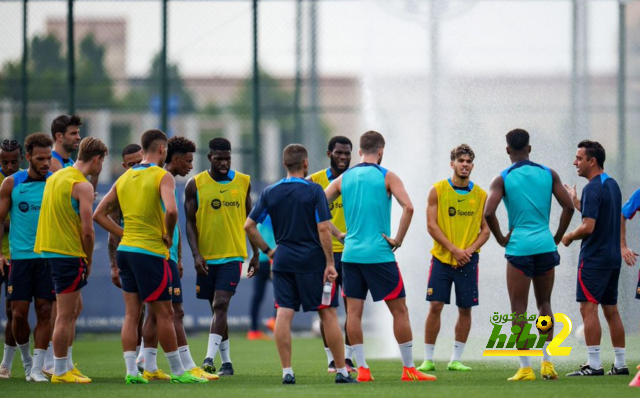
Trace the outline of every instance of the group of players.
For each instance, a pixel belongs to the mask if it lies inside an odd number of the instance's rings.
[[[160,130],[148,130],[142,136],[141,145],[131,144],[122,151],[124,172],[93,212],[97,183],[108,148],[98,138],[80,138],[80,117],[61,115],[52,122],[51,137],[38,132],[27,137],[24,144],[29,169],[19,170],[24,148],[14,140],[5,140],[0,148],[0,221],[4,222],[1,274],[6,284],[8,322],[0,377],[9,378],[15,351],[20,351],[27,381],[86,384],[92,381],[77,369],[71,357],[76,321],[82,309],[81,291],[91,271],[94,242],[93,221],[108,231],[112,282],[122,290],[126,310],[122,332],[127,384],[145,384],[154,379],[181,383],[203,383],[234,374],[229,352],[227,309],[239,283],[249,241],[252,251],[246,276],[253,277],[271,264],[276,309],[275,339],[283,370],[282,384],[295,384],[290,329],[295,311],[318,311],[330,372],[336,372],[336,383],[352,384],[374,380],[365,358],[361,315],[369,291],[374,301],[385,301],[393,317],[393,328],[403,362],[402,381],[433,381],[435,343],[440,327],[440,315],[454,287],[459,314],[449,371],[470,371],[460,360],[471,326],[471,307],[478,305],[478,253],[493,232],[497,243],[506,248],[507,284],[513,312],[525,313],[532,283],[540,315],[553,315],[550,303],[555,267],[561,262],[556,247],[582,239],[576,287],[588,346],[588,362],[568,377],[605,375],[600,359],[600,327],[597,307],[602,307],[610,329],[616,360],[608,375],[626,375],[624,331],[616,305],[621,259],[634,266],[637,255],[626,246],[624,223],[640,208],[640,189],[622,208],[620,188],[604,171],[605,149],[597,142],[581,141],[574,162],[579,174],[589,180],[579,200],[575,188],[563,185],[557,172],[529,160],[529,134],[520,128],[507,133],[507,152],[513,164],[493,180],[489,194],[470,180],[475,154],[465,143],[451,150],[452,177],[435,183],[428,196],[427,228],[434,241],[426,298],[431,304],[425,327],[425,359],[419,368],[414,367],[412,334],[401,273],[393,252],[403,244],[415,209],[398,175],[380,166],[386,142],[381,134],[370,130],[360,137],[360,163],[350,168],[353,145],[347,137],[332,137],[328,146],[329,167],[307,177],[309,164],[306,148],[297,144],[288,145],[282,154],[287,177],[266,188],[252,206],[250,177],[231,168],[231,142],[221,137],[209,141],[209,168],[189,180],[185,189],[186,233],[197,273],[196,297],[209,301],[212,313],[207,355],[199,368],[192,359],[182,321],[182,254],[175,177],[189,175],[197,145],[182,136],[169,138]],[[540,373],[545,380],[558,378],[546,349],[554,334],[550,329]],[[520,369],[510,380],[535,380],[529,357],[520,357]],[[549,222],[552,196],[563,209],[555,236],[550,233]],[[509,216],[509,233],[505,236],[494,213],[503,200]],[[391,197],[401,205],[402,213],[396,235],[391,234]],[[344,342],[336,310],[341,288],[347,316]],[[30,350],[28,312],[33,298],[36,312],[33,357]],[[170,366],[170,375],[157,368],[157,343],[161,344]],[[566,234],[575,208],[582,213],[582,225]],[[219,351],[223,362],[217,374],[213,362]],[[69,157],[78,148],[77,161]]]

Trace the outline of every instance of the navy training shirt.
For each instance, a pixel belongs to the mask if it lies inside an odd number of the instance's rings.
[[[622,201],[621,191],[616,181],[605,173],[593,178],[583,189],[581,203],[582,218],[586,217],[595,219],[595,226],[591,235],[582,241],[580,256],[580,267],[596,269],[616,269],[621,267],[620,232],[620,224]]]
[[[277,247],[273,261],[272,270],[279,272],[308,273],[323,272],[326,265],[326,259],[321,245],[317,227],[318,223],[331,220],[331,215],[324,191],[320,185],[297,177],[289,177],[265,188],[248,217],[259,224],[269,215],[271,219]]]

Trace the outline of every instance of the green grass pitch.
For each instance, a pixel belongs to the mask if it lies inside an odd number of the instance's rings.
[[[371,383],[356,385],[334,385],[333,376],[326,372],[326,359],[320,339],[311,338],[294,338],[294,351],[293,366],[298,384],[294,386],[281,386],[281,371],[274,341],[248,341],[241,334],[233,334],[231,341],[231,353],[237,375],[202,385],[173,385],[166,382],[155,382],[148,385],[124,385],[124,363],[118,336],[82,336],[74,346],[74,359],[82,371],[94,380],[91,385],[58,385],[27,383],[24,379],[19,353],[14,361],[13,376],[11,380],[0,380],[0,397],[26,397],[105,398],[125,397],[183,398],[208,397],[224,398],[243,397],[335,397],[339,396],[376,398],[409,397],[460,397],[464,398],[487,397],[541,398],[564,397],[613,397],[640,396],[640,390],[626,386],[633,376],[610,376],[587,378],[568,378],[561,376],[576,369],[577,363],[563,362],[556,366],[561,377],[558,381],[510,382],[505,381],[517,371],[517,358],[508,358],[497,360],[465,361],[474,370],[463,374],[446,371],[446,361],[436,361],[439,370],[432,373],[438,376],[437,382],[406,383],[400,382],[401,364],[399,360],[368,360],[376,381]],[[197,364],[202,361],[207,342],[205,334],[190,337],[191,351]],[[168,371],[168,365],[163,355],[159,355],[159,367]],[[534,369],[539,378],[539,359],[533,359]],[[630,367],[635,375],[635,370],[630,361]],[[416,362],[422,357],[416,355]]]

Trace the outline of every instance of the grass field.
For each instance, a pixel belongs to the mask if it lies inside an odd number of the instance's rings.
[[[400,381],[401,367],[399,360],[372,360],[368,362],[376,381],[372,383],[353,385],[334,385],[333,377],[326,372],[326,360],[320,339],[300,338],[294,340],[294,361],[293,366],[298,384],[294,386],[281,386],[281,371],[274,343],[267,341],[247,341],[243,335],[233,335],[231,349],[236,375],[203,385],[174,385],[164,382],[156,382],[149,385],[124,385],[124,365],[118,336],[85,336],[74,345],[74,359],[82,371],[94,380],[91,385],[58,385],[27,383],[24,379],[19,354],[14,362],[12,380],[0,380],[0,397],[35,397],[96,398],[109,397],[172,398],[183,396],[187,398],[202,397],[232,398],[237,397],[334,397],[339,396],[376,398],[404,397],[489,397],[540,398],[563,397],[612,397],[639,396],[640,390],[628,387],[631,376],[627,377],[561,378],[557,381],[511,382],[505,381],[516,371],[517,359],[470,361],[465,363],[474,368],[472,372],[463,374],[439,370],[432,373],[438,376],[438,381],[429,383],[404,383]],[[190,337],[191,350],[197,363],[203,359],[199,353],[206,352],[206,338],[204,334]],[[575,370],[576,364],[564,362],[556,366],[560,375]],[[159,366],[168,371],[168,365],[163,355],[159,355]],[[539,377],[539,359],[533,359],[534,369]],[[445,369],[446,362],[436,362],[440,369]]]

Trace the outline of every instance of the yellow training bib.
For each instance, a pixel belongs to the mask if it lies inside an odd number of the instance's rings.
[[[234,171],[233,181],[223,184],[215,181],[206,169],[195,177],[195,181],[197,190],[198,208],[196,215],[196,223],[199,237],[198,241],[200,253],[206,261],[234,257],[247,257],[246,236],[244,229],[244,224],[247,217],[246,210],[246,197],[250,181],[250,176]]]
[[[478,237],[482,222],[484,206],[487,195],[483,189],[474,184],[469,194],[461,194],[455,191],[449,180],[443,180],[434,184],[438,198],[438,217],[437,222],[447,239],[457,247],[463,249],[469,247]],[[437,259],[446,264],[456,265],[457,263],[452,253],[443,246],[434,240],[434,246],[431,252]]]
[[[72,198],[72,191],[75,184],[87,181],[86,177],[74,167],[68,167],[55,173],[47,179],[43,195],[42,203],[35,243],[34,252],[39,253],[44,251],[82,258],[87,258],[83,247],[81,238],[82,226],[79,214],[79,205],[76,200]]]
[[[344,215],[343,205],[341,195],[329,206],[332,217],[332,222],[336,227],[339,230],[344,233],[346,232],[346,223]],[[311,175],[310,177],[312,181],[320,185],[325,189],[330,185],[329,177],[330,171],[329,168],[317,172]],[[338,239],[332,236],[333,253],[342,253],[344,249],[344,245],[338,241]]]
[[[5,231],[3,236],[2,243],[2,253],[5,258],[5,259],[9,260],[11,258],[9,244],[9,233]],[[0,169],[0,186],[6,177]],[[10,217],[8,213],[7,212],[7,216],[6,220],[10,222]]]
[[[125,172],[116,182],[116,190],[125,226],[123,236],[120,245],[134,247],[149,251],[168,258],[169,252],[162,238],[166,231],[164,206],[160,194],[160,184],[167,171],[153,164],[137,165]]]

